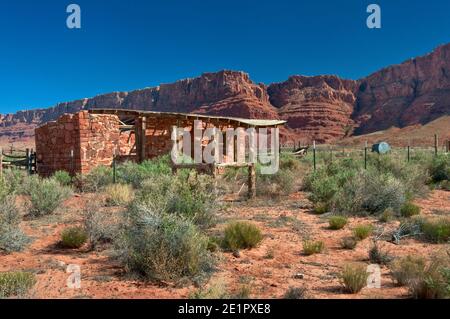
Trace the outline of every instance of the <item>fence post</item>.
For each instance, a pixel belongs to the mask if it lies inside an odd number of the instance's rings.
[[[408,145],[407,148],[407,161],[409,164],[410,160],[410,145]]]
[[[365,142],[364,153],[364,169],[367,169],[367,141]]]
[[[1,147],[0,148],[0,178],[4,177],[3,176],[3,151]]]
[[[314,171],[316,171],[316,142],[314,139],[313,144],[313,163]]]
[[[114,154],[113,157],[113,164],[112,162],[113,166],[113,183],[116,184],[116,154]]]
[[[30,173],[30,149],[28,148],[26,148],[26,170],[29,175]]]
[[[439,155],[438,154],[438,134],[435,134],[434,144],[435,152],[435,156]]]

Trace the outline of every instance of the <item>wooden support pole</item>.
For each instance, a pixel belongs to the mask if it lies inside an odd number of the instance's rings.
[[[3,176],[3,152],[1,146],[0,148],[0,178],[4,177]]]
[[[366,140],[364,150],[364,169],[367,169],[367,144],[368,144]]]
[[[436,133],[434,136],[434,140],[435,156],[439,155],[438,154],[438,136]]]
[[[316,142],[314,139],[313,144],[313,166],[315,172],[316,170]]]
[[[248,198],[251,199],[255,198],[256,196],[256,171],[255,164],[253,163],[248,165]]]
[[[141,120],[142,121],[141,126],[141,139],[140,158],[140,162],[142,162],[144,161],[146,156],[145,152],[146,146],[146,117],[142,117]]]
[[[30,173],[30,168],[29,170],[30,160],[30,149],[26,148],[26,170],[29,175]]]

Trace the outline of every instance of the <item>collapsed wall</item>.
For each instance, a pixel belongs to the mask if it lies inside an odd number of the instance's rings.
[[[55,172],[61,170],[68,171],[72,176],[79,173],[83,174],[87,173],[93,168],[100,165],[112,165],[114,154],[129,154],[134,142],[129,133],[121,133],[120,126],[121,122],[116,115],[103,115],[89,114],[87,110],[74,114],[65,114],[57,120],[36,128],[35,132],[37,161],[37,171],[42,176],[50,176]]]

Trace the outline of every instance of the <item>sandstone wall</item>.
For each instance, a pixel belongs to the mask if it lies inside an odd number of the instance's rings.
[[[114,153],[119,154],[128,155],[135,140],[128,137],[127,134],[121,133],[119,128],[120,122],[117,116],[113,115],[92,115],[85,111],[74,114],[65,114],[56,121],[50,122],[40,127],[35,130],[36,138],[37,168],[40,175],[45,176],[49,176],[60,169],[68,172],[73,175],[80,173],[87,173],[93,168],[99,165],[106,165],[108,166],[112,164]]]

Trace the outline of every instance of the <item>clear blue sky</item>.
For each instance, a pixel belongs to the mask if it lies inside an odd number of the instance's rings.
[[[342,77],[357,79],[388,65],[398,63],[415,56],[425,54],[441,44],[450,42],[450,1],[444,0],[341,0],[313,1],[289,0],[126,0],[2,0],[0,4],[0,113],[7,113],[22,109],[51,106],[57,103],[114,91],[129,90],[152,86],[223,69],[242,70],[248,72],[254,81],[267,83],[283,81],[290,75],[336,74]],[[378,3],[382,9],[382,30],[369,30],[366,26],[366,6],[371,3]],[[69,30],[66,26],[66,7],[71,3],[80,4],[82,11],[82,30]]]

